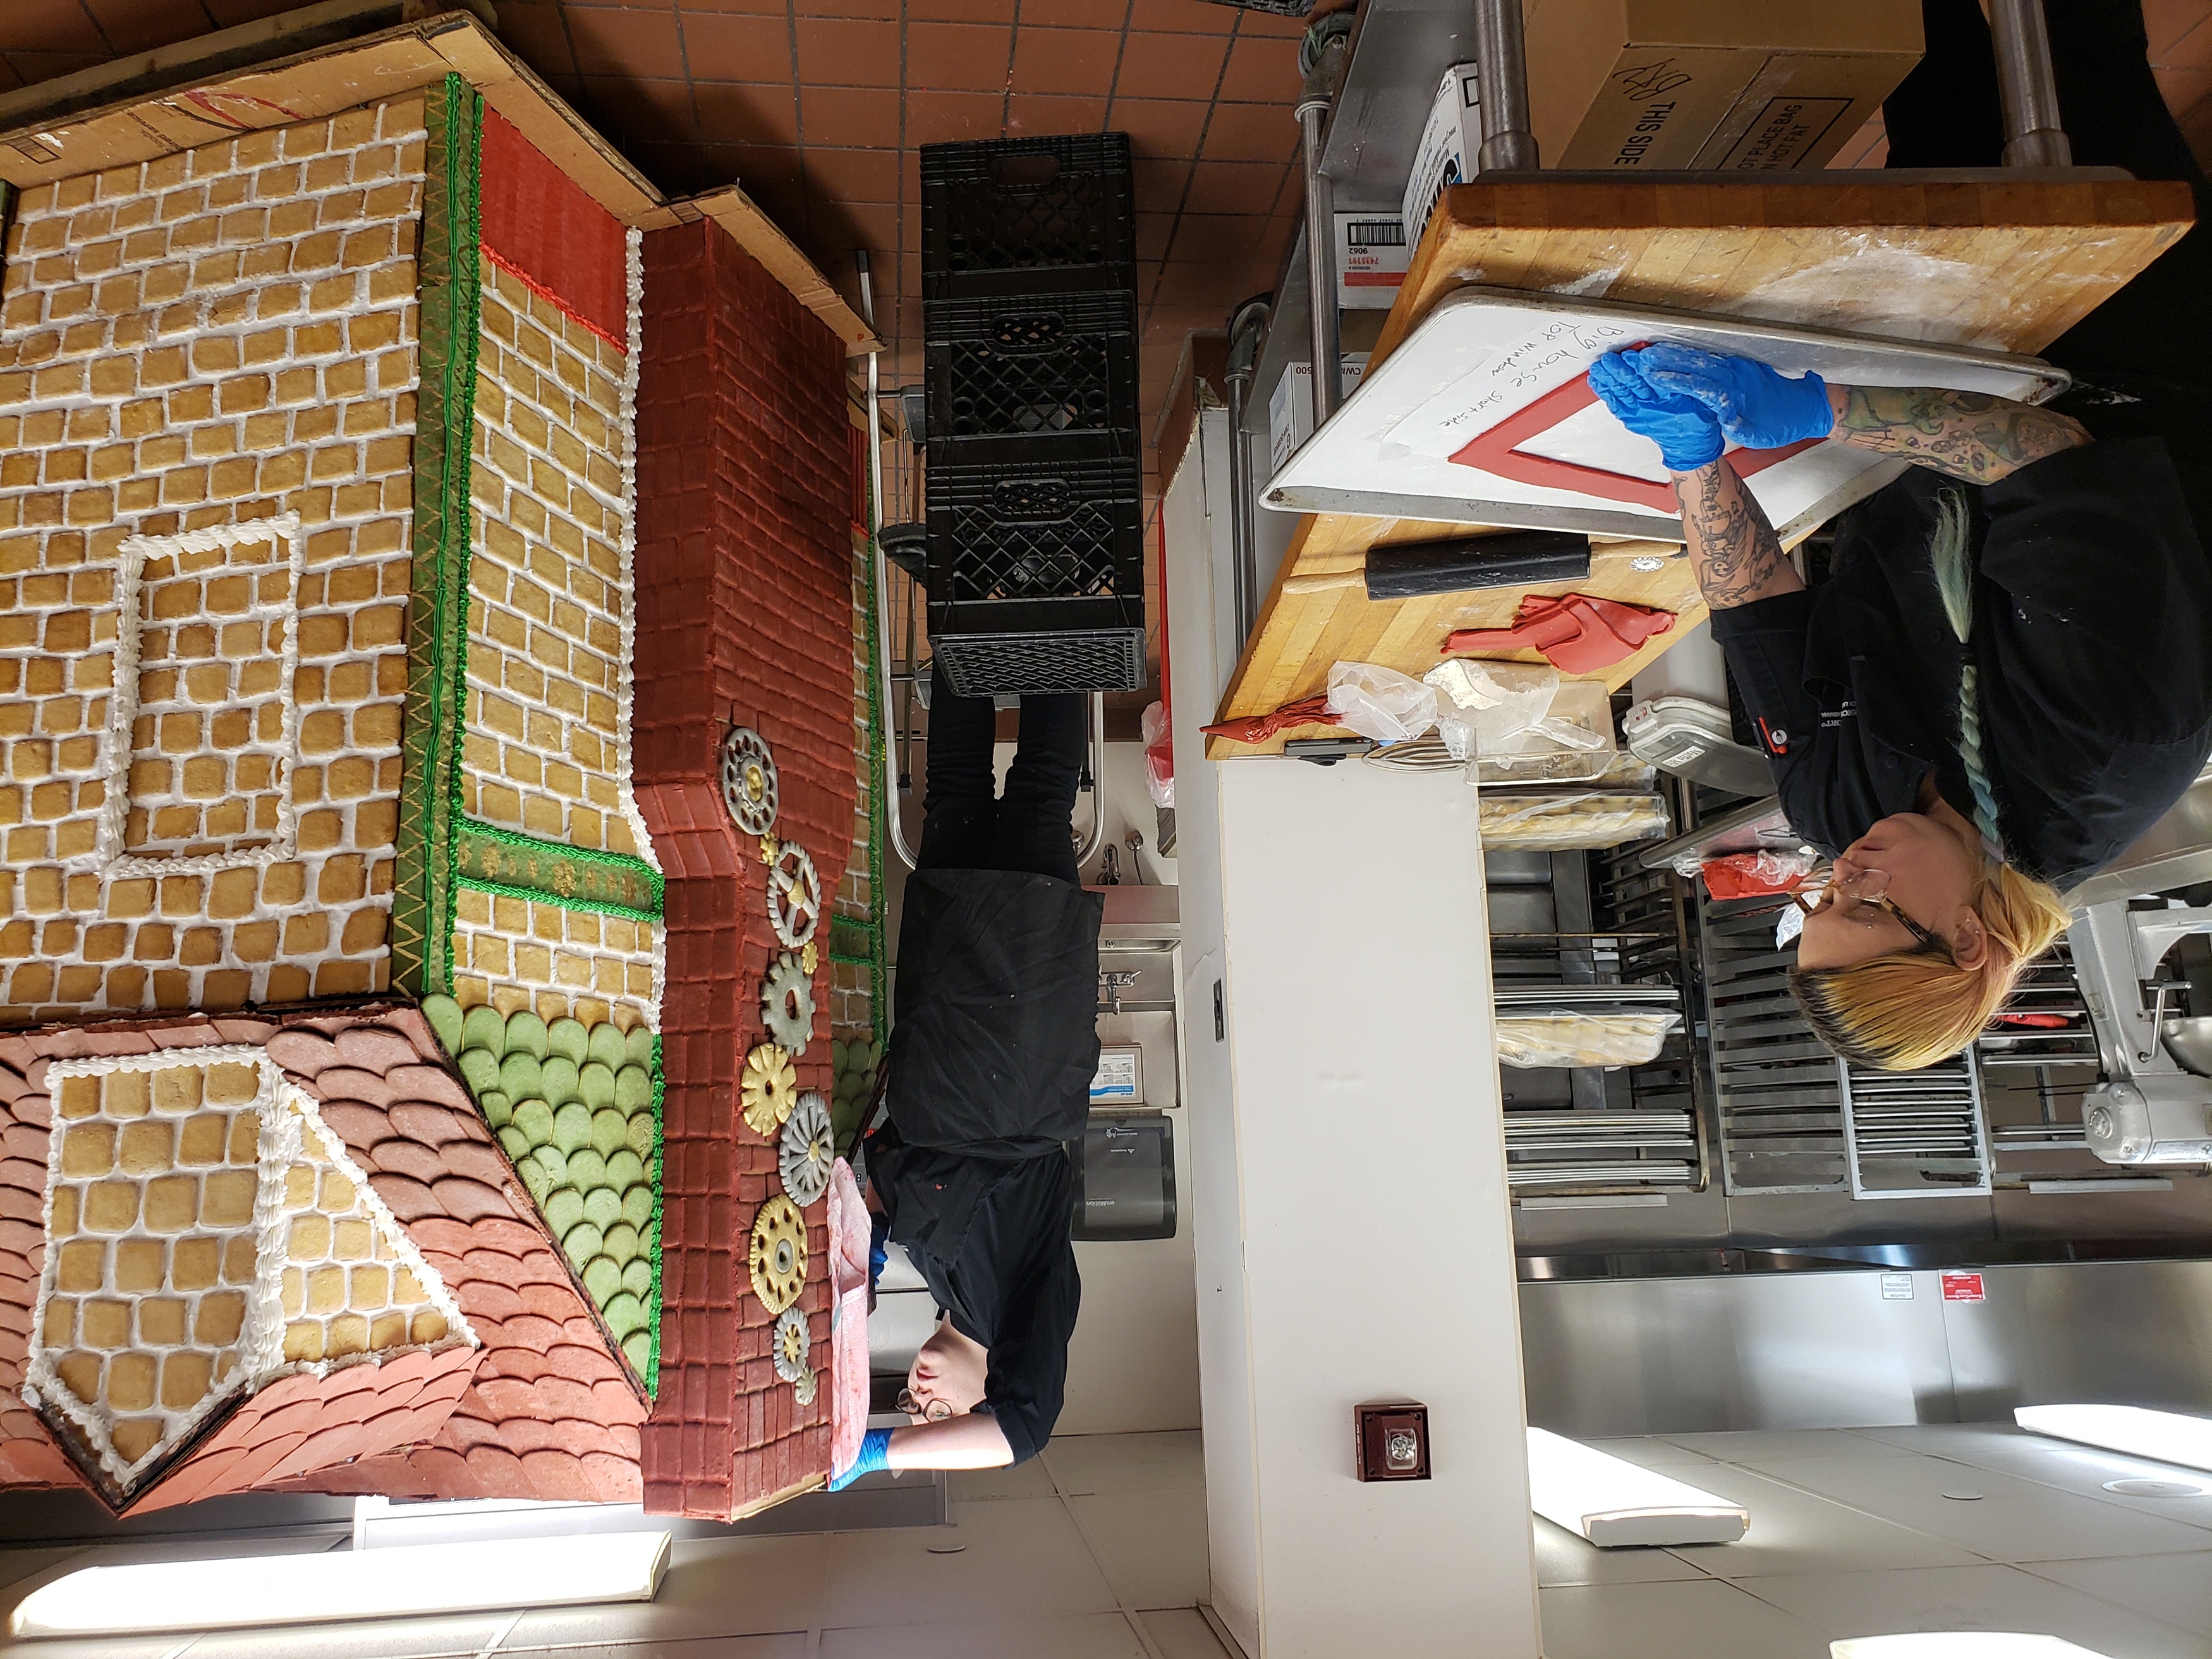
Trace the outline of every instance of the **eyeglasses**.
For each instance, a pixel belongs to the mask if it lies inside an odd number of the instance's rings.
[[[1881,910],[1905,927],[1921,949],[1951,957],[1950,946],[1942,938],[1907,915],[1887,895],[1890,879],[1887,872],[1869,868],[1847,877],[1832,877],[1828,883],[1810,897],[1800,890],[1790,894],[1792,902],[1809,917],[1828,904],[1834,894],[1844,893],[1856,902]]]
[[[910,1388],[902,1388],[898,1393],[895,1403],[899,1412],[908,1416],[920,1415],[930,1423],[945,1421],[956,1413],[951,1401],[940,1398],[932,1399],[925,1405],[917,1401]]]

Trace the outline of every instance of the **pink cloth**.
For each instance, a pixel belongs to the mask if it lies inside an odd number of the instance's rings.
[[[829,1385],[831,1390],[832,1470],[848,1469],[858,1459],[868,1423],[870,1382],[867,1332],[871,1218],[850,1165],[842,1158],[836,1162],[828,1193],[832,1301]]]

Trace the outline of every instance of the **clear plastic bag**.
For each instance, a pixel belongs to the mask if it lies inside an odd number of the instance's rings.
[[[1665,838],[1670,829],[1662,799],[1656,795],[1572,791],[1483,795],[1478,805],[1480,836],[1486,847],[1540,851],[1603,849],[1638,841]]]
[[[1146,707],[1140,723],[1148,793],[1156,808],[1172,809],[1175,805],[1173,754],[1167,712],[1163,703],[1156,701]]]
[[[1479,755],[1473,764],[1471,781],[1481,786],[1506,787],[1558,783],[1590,784],[1609,792],[1646,793],[1652,789],[1655,769],[1626,751],[1604,750],[1589,751],[1557,751],[1538,754]]]
[[[1673,1013],[1562,1013],[1502,1016],[1496,1022],[1498,1054],[1501,1064],[1519,1068],[1638,1066],[1657,1059],[1668,1036],[1680,1025],[1680,1014]]]
[[[1607,735],[1551,713],[1562,689],[1559,671],[1545,666],[1453,658],[1432,669],[1424,678],[1450,701],[1437,720],[1439,735],[1451,757],[1463,761],[1518,752],[1556,750],[1596,751],[1608,747]]]
[[[1332,665],[1327,698],[1328,710],[1340,715],[1345,729],[1385,744],[1418,738],[1437,723],[1438,701],[1436,690],[1420,681],[1378,665],[1342,660]]]

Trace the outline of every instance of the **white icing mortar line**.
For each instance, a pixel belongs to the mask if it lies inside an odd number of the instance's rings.
[[[257,1115],[257,1193],[252,1224],[256,1244],[256,1270],[232,1376],[184,1413],[160,1411],[165,1430],[152,1451],[130,1464],[112,1447],[110,1416],[98,1406],[81,1401],[60,1378],[43,1341],[47,1305],[55,1291],[61,1251],[52,1242],[52,1207],[67,1121],[56,1112],[50,1133],[43,1223],[49,1242],[33,1316],[22,1397],[34,1410],[42,1403],[64,1414],[83,1436],[106,1474],[121,1487],[188,1439],[208,1417],[242,1391],[250,1396],[283,1377],[305,1372],[320,1377],[351,1364],[383,1363],[392,1352],[368,1352],[335,1361],[285,1363],[283,1276],[289,1254],[288,1231],[281,1225],[287,1172],[307,1154],[302,1136],[311,1131],[321,1154],[353,1185],[360,1206],[448,1324],[447,1337],[434,1344],[404,1344],[401,1352],[441,1352],[483,1346],[450,1291],[374,1188],[339,1136],[324,1121],[313,1098],[291,1082],[259,1046],[225,1044],[52,1061],[46,1073],[51,1097],[62,1080],[228,1064],[252,1066],[260,1082],[248,1109]],[[227,1237],[198,1226],[173,1238],[136,1224],[108,1243]]]
[[[617,678],[617,784],[622,808],[641,858],[658,872],[664,872],[633,788],[631,735],[636,600],[635,583],[636,481],[636,399],[642,343],[641,306],[642,295],[641,231],[634,228],[626,232],[627,351],[618,404],[622,479],[621,530],[617,546],[621,637]],[[651,998],[645,1013],[650,1030],[659,1032],[665,980],[665,905],[664,918],[651,924],[653,975]]]
[[[107,726],[103,735],[99,774],[106,787],[93,853],[63,861],[66,868],[95,870],[109,879],[136,876],[203,875],[229,868],[273,864],[291,857],[296,841],[296,812],[290,781],[297,754],[298,707],[295,690],[299,647],[298,599],[304,575],[304,544],[298,513],[286,513],[270,518],[162,537],[132,535],[120,543],[118,621]],[[179,553],[208,552],[281,540],[289,581],[286,600],[273,605],[257,600],[248,615],[263,623],[282,619],[284,633],[277,684],[283,720],[276,755],[277,825],[269,842],[261,848],[190,858],[126,857],[120,850],[129,803],[129,775],[138,702],[143,570],[147,558]]]

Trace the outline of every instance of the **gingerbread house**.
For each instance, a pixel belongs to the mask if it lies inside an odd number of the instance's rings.
[[[0,148],[13,192],[0,285],[0,1481],[86,1484],[118,1510],[275,1486],[425,1495],[639,1498],[660,1511],[729,1516],[819,1484],[827,1473],[825,1103],[868,1045],[880,955],[857,763],[856,617],[866,623],[847,360],[866,331],[741,193],[665,200],[465,13],[147,94]]]

